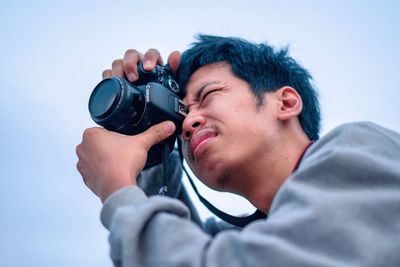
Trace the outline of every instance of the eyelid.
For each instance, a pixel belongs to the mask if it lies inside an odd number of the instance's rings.
[[[200,97],[200,102],[204,101],[204,100],[208,94],[212,93],[219,90],[219,87],[211,87],[211,89],[205,89],[202,93]]]

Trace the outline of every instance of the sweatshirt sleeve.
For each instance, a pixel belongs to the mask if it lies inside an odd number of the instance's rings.
[[[275,197],[270,210],[268,219],[255,221],[241,231],[233,230],[226,230],[213,237],[205,233],[196,225],[188,220],[189,212],[181,202],[174,199],[159,196],[147,198],[135,187],[124,189],[115,193],[106,202],[102,211],[102,222],[110,231],[111,258],[116,266],[247,266],[400,266],[400,242],[400,199],[399,136],[386,132],[380,133],[363,125],[356,125],[355,131],[352,127],[344,127],[315,143],[305,155],[298,169],[282,186]]]
[[[115,266],[201,266],[202,253],[210,240],[210,236],[206,234],[196,225],[189,220],[189,211],[183,203],[175,199],[161,196],[155,196],[147,198],[139,187],[132,186],[120,190],[112,194],[106,201],[102,209],[101,216],[102,223],[110,232],[109,240],[111,249],[110,254]]]

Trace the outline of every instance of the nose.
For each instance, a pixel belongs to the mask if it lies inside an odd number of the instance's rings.
[[[183,122],[182,129],[182,136],[184,140],[189,141],[193,134],[197,127],[204,126],[206,122],[206,120],[203,115],[202,117],[200,114],[194,114],[192,115],[189,113]]]

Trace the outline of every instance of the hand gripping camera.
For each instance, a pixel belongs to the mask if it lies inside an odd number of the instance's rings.
[[[109,130],[120,133],[130,135],[140,134],[155,124],[168,120],[173,121],[177,128],[174,134],[167,139],[151,148],[148,154],[148,158],[144,169],[160,164],[162,161],[163,145],[168,145],[168,151],[172,151],[177,135],[181,133],[181,125],[187,113],[187,108],[183,103],[178,95],[180,89],[178,85],[172,77],[168,65],[162,67],[157,65],[152,71],[145,71],[141,62],[138,66],[139,79],[136,83],[131,83],[124,79],[119,77],[114,77],[103,80],[95,87],[89,99],[89,111],[92,119],[98,124]]]
[[[187,114],[187,106],[183,104],[179,96],[179,87],[170,74],[170,70],[168,66],[157,66],[151,71],[144,70],[141,62],[138,66],[139,79],[136,83],[131,83],[120,77],[114,77],[101,81],[94,89],[89,100],[89,111],[92,118],[96,123],[109,130],[124,134],[133,135],[141,133],[157,123],[167,120],[173,121],[177,128],[174,134],[167,139],[151,148],[148,154],[148,158],[144,169],[146,169],[164,162],[164,175],[167,180],[166,161],[167,152],[172,151],[177,135],[182,132],[181,126],[184,119]],[[242,227],[257,219],[267,217],[264,213],[258,210],[251,215],[244,217],[235,217],[220,211],[199,194],[185,167],[183,167],[195,192],[199,197],[201,202],[216,215],[227,222],[237,226]],[[199,225],[203,225],[185,190],[184,192],[179,194],[180,198],[190,207],[193,218]],[[165,180],[158,194],[167,194],[166,185],[169,184]]]

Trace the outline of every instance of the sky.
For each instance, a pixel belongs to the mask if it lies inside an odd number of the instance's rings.
[[[1,182],[0,205],[0,257],[2,266],[75,266],[112,266],[108,253],[107,232],[99,221],[101,202],[85,186],[75,167],[77,160],[74,147],[81,142],[83,129],[96,125],[91,121],[87,108],[87,100],[93,88],[101,79],[102,70],[110,67],[113,60],[122,57],[127,49],[134,48],[143,52],[150,48],[157,48],[165,59],[172,50],[184,51],[194,40],[194,34],[201,33],[241,37],[257,43],[266,42],[279,48],[289,46],[292,56],[311,72],[319,92],[323,118],[322,134],[345,122],[368,120],[400,132],[398,103],[400,98],[400,34],[399,1],[344,0],[334,1],[270,1],[262,0],[232,1],[179,1],[175,0],[165,1],[122,0],[118,1],[21,1],[1,0],[0,5],[0,146]],[[217,206],[235,215],[253,210],[246,202],[226,194],[211,192],[202,187],[201,191]],[[210,215],[199,205],[201,216],[205,218]]]

